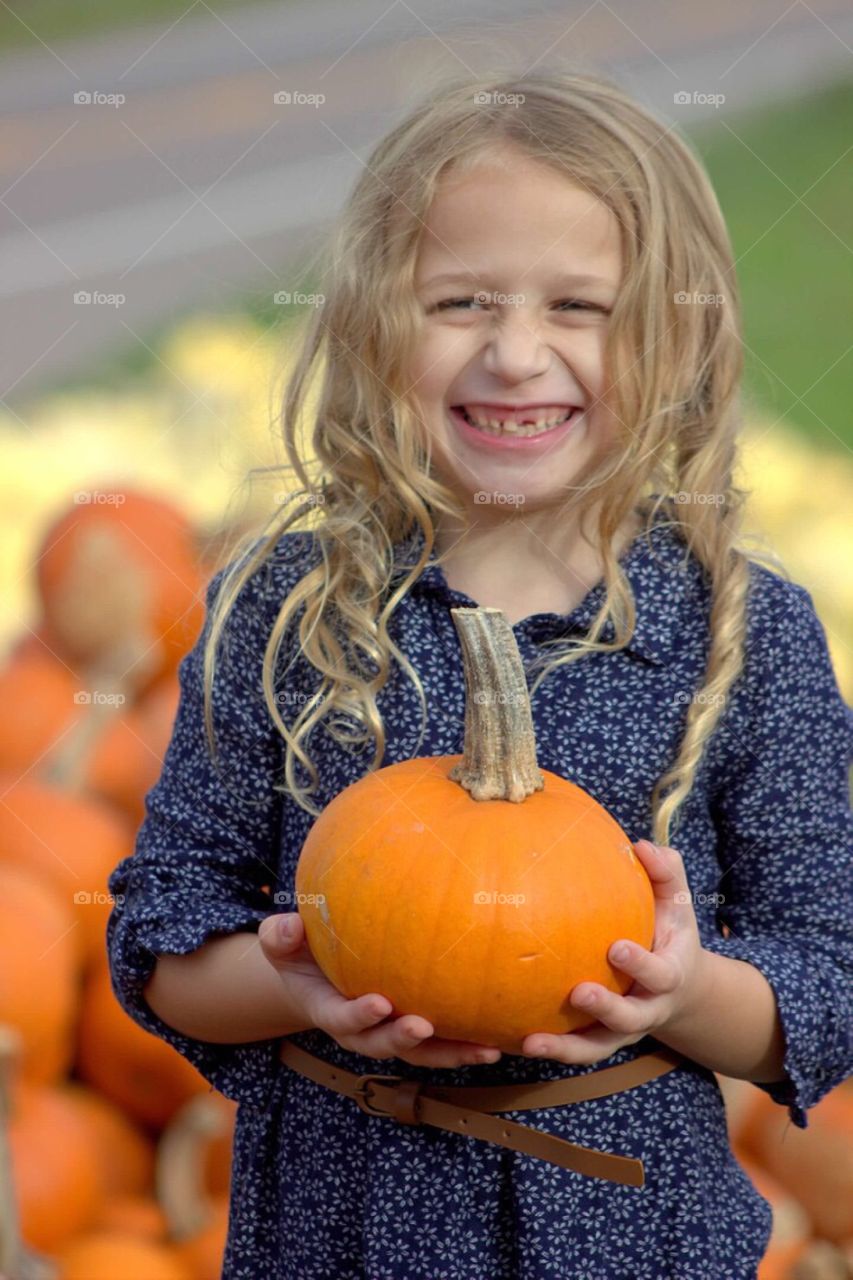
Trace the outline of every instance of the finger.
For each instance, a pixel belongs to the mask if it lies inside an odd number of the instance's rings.
[[[642,1034],[624,1035],[602,1026],[596,1026],[580,1033],[570,1033],[554,1036],[533,1035],[525,1039],[521,1048],[526,1055],[539,1058],[549,1058],[562,1063],[574,1065],[589,1065],[606,1059],[619,1049],[642,1038]]]
[[[679,970],[672,960],[658,952],[651,951],[630,940],[622,939],[615,943],[607,954],[609,963],[629,976],[652,994],[667,994],[678,988],[681,978]],[[572,991],[580,998],[608,990],[600,983],[580,983]]]
[[[316,1026],[338,1040],[359,1035],[383,1022],[393,1010],[391,1002],[385,997],[377,993],[372,993],[350,1000],[340,994],[330,985],[328,990],[321,989],[311,1002],[310,1014]]]
[[[644,998],[622,996],[596,984],[584,983],[573,989],[570,999],[573,1005],[589,1013],[604,1026],[622,1035],[647,1034],[658,1024],[657,1019],[659,1014],[663,1019],[666,996],[651,995]]]
[[[273,964],[290,958],[305,943],[304,924],[297,911],[269,916],[261,921],[258,931],[258,938],[265,955]]]
[[[463,1041],[442,1040],[436,1037],[431,1037],[415,1048],[398,1056],[414,1065],[434,1067],[453,1067],[497,1062],[501,1057],[501,1051],[495,1047],[485,1046]]]
[[[445,1039],[434,1036],[434,1029],[428,1021],[415,1015],[405,1015],[391,1023],[371,1029],[348,1039],[347,1047],[372,1058],[398,1057],[412,1064],[439,1067],[452,1067],[467,1064],[498,1061],[501,1052],[495,1048],[470,1042]]]
[[[651,882],[656,900],[663,903],[680,905],[691,902],[691,898],[682,856],[680,852],[667,846],[658,846],[647,840],[642,840],[635,843],[634,847],[643,864]]]

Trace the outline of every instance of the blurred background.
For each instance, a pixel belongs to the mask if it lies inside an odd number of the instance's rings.
[[[103,963],[104,876],[132,845],[147,789],[157,777],[176,704],[175,668],[199,626],[198,597],[231,531],[258,528],[281,491],[275,415],[297,336],[322,290],[321,240],[375,141],[446,72],[564,63],[609,75],[693,141],[710,172],[733,238],[745,311],[747,409],[739,483],[751,491],[747,527],[814,596],[844,698],[853,699],[853,454],[851,304],[853,293],[853,11],[845,0],[719,0],[709,7],[666,0],[283,0],[273,5],[174,0],[13,1],[0,6],[0,247],[0,441],[3,457],[0,515],[0,693],[7,716],[0,765],[6,771],[0,825],[0,967],[20,975],[14,996],[0,983],[6,1089],[21,1092],[8,1127],[18,1206],[6,1205],[0,1273],[13,1277],[20,1236],[67,1280],[96,1274],[96,1250],[109,1276],[217,1277],[223,1236],[231,1111],[173,1051],[131,1023],[113,1001]],[[853,1275],[853,1098],[845,1085],[810,1114],[810,1131],[779,1138],[779,1117],[753,1087],[724,1081],[738,1153],[774,1207],[774,1248],[761,1277]],[[51,953],[51,1001],[35,979]],[[43,1144],[62,1124],[75,1141]]]

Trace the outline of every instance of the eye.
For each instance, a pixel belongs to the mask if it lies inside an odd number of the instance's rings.
[[[576,308],[583,310],[598,311],[607,313],[607,309],[601,305],[577,299],[569,299],[557,304],[559,308],[565,307]]]
[[[564,300],[557,304],[558,311],[564,308],[601,312],[609,315],[609,310],[600,304],[572,298]],[[480,306],[485,306],[489,304],[472,297],[463,297],[444,300],[435,304],[432,310],[441,311],[463,307],[470,303]]]
[[[479,304],[475,298],[458,298],[445,300],[437,303],[433,309],[440,311],[447,309],[454,308],[466,303],[471,302]]]

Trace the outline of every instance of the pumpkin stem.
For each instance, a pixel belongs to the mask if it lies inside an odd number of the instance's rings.
[[[12,1110],[12,1080],[21,1051],[21,1034],[11,1025],[0,1024],[0,1276],[5,1280],[57,1280],[58,1269],[55,1263],[28,1248],[21,1240],[9,1137],[9,1127]]]
[[[544,776],[537,766],[535,735],[525,672],[514,633],[502,611],[493,607],[459,608],[450,609],[461,643],[466,693],[463,760],[452,767],[448,776],[466,789],[475,800],[505,799],[517,803],[544,786]]]
[[[214,1215],[214,1204],[204,1184],[204,1152],[211,1139],[220,1137],[227,1132],[228,1122],[222,1108],[211,1095],[198,1095],[183,1106],[163,1132],[158,1145],[156,1176],[158,1198],[168,1221],[170,1236],[178,1242],[192,1238],[209,1225]]]

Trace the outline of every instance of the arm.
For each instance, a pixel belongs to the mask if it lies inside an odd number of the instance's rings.
[[[231,935],[213,937],[195,952],[187,955],[160,955],[143,993],[152,1011],[167,1024],[185,1035],[213,1043],[240,1043],[279,1037],[312,1028],[313,1023],[305,1016],[286,983],[264,956],[257,933],[238,932]]]
[[[761,972],[749,963],[719,955],[702,949],[696,976],[696,993],[682,1014],[654,1032],[657,1039],[713,1071],[727,1076],[758,1082],[781,1082],[784,1078],[783,1062],[785,1044],[780,1014],[772,988]]]

